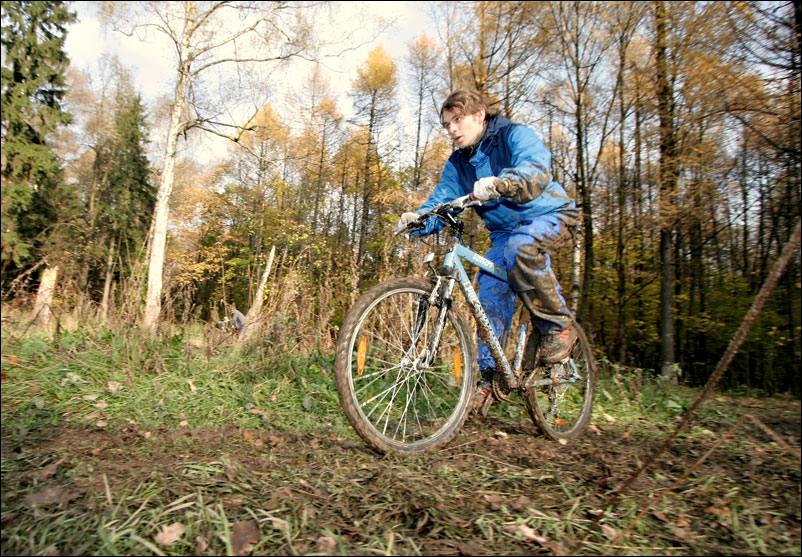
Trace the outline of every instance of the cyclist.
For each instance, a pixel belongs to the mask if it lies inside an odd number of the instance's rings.
[[[574,201],[551,176],[551,153],[534,131],[523,125],[513,123],[489,106],[481,94],[475,91],[459,90],[448,95],[440,110],[441,123],[457,147],[444,167],[440,181],[426,202],[415,212],[405,212],[399,218],[397,231],[401,231],[422,212],[430,210],[439,204],[470,194],[484,204],[474,207],[490,232],[491,247],[485,257],[508,272],[509,284],[481,271],[478,277],[478,295],[499,340],[506,342],[514,311],[515,293],[519,296],[532,317],[532,322],[544,336],[541,346],[541,360],[547,363],[560,361],[568,355],[577,337],[569,325],[572,318],[551,265],[549,252],[567,237],[578,220],[578,211]],[[495,362],[486,344],[479,338],[478,364],[481,374],[472,410],[486,412],[492,402],[491,385]],[[440,219],[431,216],[421,229],[411,233],[420,236],[439,232],[444,225]]]

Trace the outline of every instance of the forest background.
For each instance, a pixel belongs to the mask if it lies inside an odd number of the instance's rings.
[[[438,35],[415,37],[401,59],[376,46],[353,71],[344,107],[325,72],[327,61],[374,37],[386,27],[383,21],[360,20],[358,30],[340,26],[328,4],[255,2],[97,3],[99,15],[111,28],[145,38],[151,32],[166,38],[175,67],[174,94],[147,103],[126,62],[109,55],[95,72],[71,67],[62,46],[75,16],[64,2],[4,2],[2,41],[2,317],[24,313],[40,327],[138,327],[153,335],[203,330],[206,337],[232,304],[248,315],[248,334],[239,343],[289,353],[331,352],[345,313],[362,291],[385,278],[423,272],[419,260],[428,251],[442,251],[437,238],[412,239],[392,234],[398,213],[417,207],[430,194],[453,147],[439,127],[438,108],[449,91],[466,86],[483,92],[512,120],[530,125],[553,151],[553,177],[575,195],[583,215],[574,246],[552,258],[567,298],[591,336],[599,357],[697,386],[707,380],[798,221],[802,195],[800,135],[800,8],[789,2],[417,2],[435,21]],[[797,251],[725,378],[726,386],[800,394],[800,255]],[[464,237],[479,252],[488,247],[487,232],[473,215]],[[226,147],[213,157],[199,147],[202,137],[223,137]],[[309,60],[309,71],[299,80],[287,79],[290,62]]]

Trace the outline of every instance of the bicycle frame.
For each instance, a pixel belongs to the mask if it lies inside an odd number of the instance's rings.
[[[512,365],[507,359],[500,341],[495,334],[485,311],[461,260],[465,260],[489,274],[504,282],[508,281],[507,272],[460,242],[459,237],[455,235],[455,244],[445,255],[441,272],[437,277],[438,283],[433,290],[433,295],[439,291],[440,282],[445,278],[448,282],[443,298],[451,301],[455,282],[459,283],[460,288],[471,306],[478,325],[480,335],[487,345],[497,364],[497,371],[500,372],[510,390],[521,387],[520,369],[528,326],[522,325],[519,330],[515,357]],[[438,320],[438,334],[435,335],[433,349],[439,341],[440,325],[445,322],[446,305],[444,305]],[[426,263],[432,260],[433,253],[425,258]]]

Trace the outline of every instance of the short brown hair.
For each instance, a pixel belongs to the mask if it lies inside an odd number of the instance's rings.
[[[467,115],[478,113],[481,109],[485,109],[486,113],[485,119],[487,120],[496,115],[498,111],[495,107],[491,108],[483,96],[478,92],[470,90],[458,90],[451,93],[444,102],[439,113],[442,120],[443,111],[448,110]]]

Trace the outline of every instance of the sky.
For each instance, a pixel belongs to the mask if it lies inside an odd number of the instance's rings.
[[[151,103],[162,95],[172,96],[175,77],[175,61],[172,47],[165,43],[158,43],[152,36],[146,42],[137,37],[128,37],[110,28],[104,29],[95,17],[96,9],[93,2],[74,2],[71,7],[78,14],[78,22],[69,27],[65,47],[73,66],[90,73],[96,67],[99,57],[105,53],[115,53],[123,65],[133,73],[136,86],[146,102]],[[372,49],[380,45],[390,53],[400,70],[399,78],[403,78],[403,61],[407,55],[409,42],[425,33],[434,38],[438,37],[430,16],[428,2],[386,1],[359,1],[355,2],[337,2],[338,8],[346,11],[345,21],[365,20],[365,14],[371,14],[393,20],[397,23],[382,34],[377,40],[326,64],[332,88],[338,95],[339,107],[346,117],[350,116],[351,104],[347,91],[358,66],[363,63]],[[309,74],[307,68],[294,79],[287,80],[299,82]]]

